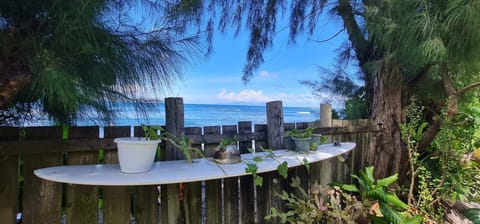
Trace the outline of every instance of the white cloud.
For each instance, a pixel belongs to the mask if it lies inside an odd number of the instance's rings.
[[[271,94],[266,94],[263,90],[245,89],[238,92],[233,92],[229,91],[224,87],[217,95],[217,99],[218,103],[232,103],[253,104],[266,103],[266,102],[279,100],[282,101],[284,106],[301,106],[314,107],[318,106],[320,102],[318,98],[308,93],[300,94],[291,94],[283,92],[279,92]]]
[[[265,78],[276,78],[277,76],[277,74],[273,72],[265,71],[267,70],[262,70],[261,72],[260,70],[259,76]]]
[[[228,92],[226,88],[224,88],[217,94],[217,98],[220,100],[225,101],[232,103],[236,102],[247,103],[257,103],[266,102],[270,100],[270,98],[264,95],[263,91],[261,90],[246,89],[241,91],[237,93],[233,92]]]
[[[312,95],[307,93],[301,94],[290,94],[282,92],[277,94],[276,93],[275,99],[281,100],[282,101],[284,106],[292,106],[311,107],[315,107],[319,105],[320,101]]]

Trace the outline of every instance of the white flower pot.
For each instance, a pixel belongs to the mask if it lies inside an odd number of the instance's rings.
[[[146,172],[150,170],[154,161],[157,147],[161,140],[146,140],[145,138],[131,137],[125,138],[115,138],[114,141],[117,145],[118,151],[118,155],[120,166],[121,171],[125,173],[137,173]]]

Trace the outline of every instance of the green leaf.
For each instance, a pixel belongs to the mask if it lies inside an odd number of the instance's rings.
[[[375,188],[365,192],[368,198],[369,196],[369,199],[377,200],[381,202],[383,202],[387,201],[386,194],[386,192],[382,189],[384,188]]]
[[[256,175],[255,176],[254,181],[256,186],[262,187],[263,185],[263,177]]]
[[[373,187],[375,182],[374,173],[374,167],[372,166],[368,167],[367,167],[360,172],[361,174],[361,178],[365,184],[365,186],[368,190],[369,189]]]
[[[426,122],[424,122],[418,127],[415,138],[418,139],[420,139],[422,137],[424,130],[427,127],[428,123]]]
[[[261,162],[263,161],[262,157],[258,156],[254,156],[256,157],[253,157],[253,161],[256,162],[256,163]]]
[[[341,189],[346,191],[353,192],[359,192],[359,190],[356,185],[350,184],[342,184],[344,185],[340,185]]]
[[[277,168],[279,175],[280,175],[285,179],[287,179],[288,175],[288,164],[285,160],[284,162],[278,165]]]
[[[392,193],[387,193],[385,198],[385,202],[390,205],[400,208],[405,209],[405,210],[409,208],[409,206],[401,200],[400,200],[396,194]]]
[[[307,170],[307,173],[310,173],[310,166],[311,166],[309,162],[306,158],[305,156],[302,161],[303,161],[303,164]]]
[[[421,216],[415,216],[411,218],[408,218],[405,224],[421,224],[423,221],[423,217]]]
[[[258,169],[258,168],[257,164],[253,163],[247,163],[246,165],[245,172],[248,173],[256,174]]]
[[[380,217],[369,214],[368,213],[368,217],[373,224],[390,224],[390,222],[384,217]]]
[[[389,221],[394,224],[405,224],[406,222],[406,218],[401,214],[400,213],[393,210],[386,205],[382,203],[380,203],[380,209],[384,217]]]
[[[388,177],[381,179],[377,180],[377,184],[378,186],[387,187],[394,183],[398,180],[398,174],[393,174],[395,175],[392,175]]]
[[[475,224],[480,224],[480,208],[474,208],[470,209],[467,209],[464,213],[465,217],[466,217]]]

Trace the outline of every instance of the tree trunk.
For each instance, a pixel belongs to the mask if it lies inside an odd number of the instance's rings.
[[[371,118],[374,123],[378,125],[381,131],[374,136],[371,143],[370,162],[375,168],[375,174],[376,178],[382,178],[397,173],[399,174],[399,183],[403,184],[406,177],[406,170],[408,166],[405,166],[406,160],[406,149],[401,140],[400,125],[404,120],[402,102],[403,82],[401,72],[397,69],[391,68],[387,65],[383,64],[379,71],[372,74],[371,85],[373,96],[371,107]]]
[[[4,69],[4,64],[2,67],[2,62],[0,62],[0,109],[4,109],[10,104],[12,99],[16,94],[20,92],[26,88],[31,84],[32,80],[32,75],[28,72],[25,71],[25,69],[19,68],[8,69]],[[19,67],[21,66],[16,66]]]

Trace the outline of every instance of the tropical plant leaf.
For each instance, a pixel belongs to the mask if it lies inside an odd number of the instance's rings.
[[[386,194],[386,192],[381,188],[375,188],[365,192],[367,196],[371,199],[381,201],[379,202],[383,202],[387,201]]]
[[[394,183],[398,180],[398,174],[393,174],[395,175],[392,175],[388,177],[381,179],[377,180],[377,184],[378,186],[387,187]]]
[[[255,176],[254,181],[256,186],[262,187],[263,185],[263,177],[256,175]]]
[[[361,174],[361,178],[365,184],[365,186],[367,189],[368,190],[372,187],[370,186],[374,186],[375,181],[374,174],[374,167],[372,166],[368,167],[367,167],[360,172]]]
[[[370,221],[372,221],[373,224],[390,224],[390,222],[384,217],[380,217],[369,214],[368,217]]]
[[[285,179],[287,179],[288,175],[288,164],[285,160],[284,162],[278,165],[277,168],[279,175],[280,175]]]
[[[416,133],[415,137],[417,140],[421,140],[420,139],[423,135],[424,129],[428,126],[428,122],[422,122],[418,128]]]
[[[353,192],[359,192],[359,190],[356,185],[350,184],[343,184],[339,186],[341,187],[341,189],[346,191]]]
[[[245,172],[248,173],[256,174],[258,169],[258,167],[256,163],[247,163],[246,165]]]
[[[390,223],[397,224],[405,224],[407,220],[406,219],[402,214],[392,209],[387,205],[383,203],[380,203],[380,209],[383,215]]]
[[[365,187],[365,182],[359,177],[356,175],[352,174],[351,176],[353,176],[351,177],[357,180],[360,187],[360,188],[365,189],[367,189],[366,185]]]
[[[392,193],[386,193],[385,200],[386,203],[393,206],[404,209],[408,209],[409,207],[408,205],[401,200],[400,200],[396,194]]]
[[[468,209],[463,213],[465,216],[466,217],[475,224],[480,224],[480,208],[475,208],[471,209]]]
[[[421,224],[423,221],[423,217],[421,216],[414,216],[414,217],[407,219],[406,223],[404,224]]]

